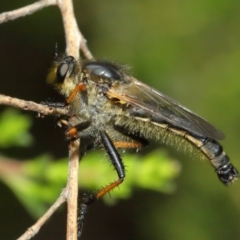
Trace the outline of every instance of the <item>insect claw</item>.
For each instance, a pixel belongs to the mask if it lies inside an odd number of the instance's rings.
[[[57,127],[58,125],[61,129],[63,126],[63,125],[69,127],[70,127],[70,125],[67,120],[63,119],[62,119],[58,121],[57,122]]]

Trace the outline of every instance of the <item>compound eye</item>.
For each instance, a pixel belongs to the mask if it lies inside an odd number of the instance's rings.
[[[67,75],[69,68],[69,64],[67,63],[61,63],[58,67],[56,77],[57,83],[63,83]]]
[[[107,82],[112,82],[112,80],[121,80],[122,76],[120,72],[117,67],[116,67],[110,63],[102,62],[93,62],[91,63],[86,63],[83,67],[83,72],[88,73],[91,80],[98,82],[102,80],[109,81]]]
[[[56,75],[56,79],[57,83],[61,84],[62,83],[63,83],[66,77],[71,74],[73,70],[76,63],[75,58],[71,56],[68,56],[64,58],[64,59],[59,65],[57,69]]]
[[[49,82],[51,84],[56,84],[57,86],[61,86],[67,77],[68,77],[75,72],[77,73],[79,71],[79,66],[73,56],[67,56],[60,60],[56,60],[53,64],[52,68],[51,68],[49,73],[47,77],[47,82]]]

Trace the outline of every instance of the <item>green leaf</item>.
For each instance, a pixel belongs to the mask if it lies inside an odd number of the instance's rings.
[[[68,159],[61,159],[57,161],[52,161],[50,156],[44,155],[32,160],[21,162],[9,160],[1,160],[1,166],[11,166],[11,168],[5,168],[5,174],[0,174],[2,179],[12,190],[29,212],[36,218],[42,215],[55,200],[56,200],[67,183],[68,165]],[[110,193],[111,199],[107,193],[103,198],[106,203],[113,204],[116,200],[129,198],[132,194],[133,190],[140,189],[146,189],[168,193],[172,192],[175,188],[174,179],[178,176],[180,169],[179,164],[176,160],[170,159],[165,152],[160,151],[156,151],[142,157],[138,154],[125,154],[122,156],[126,170],[126,177],[121,185]],[[88,154],[84,157],[80,163],[79,178],[80,190],[87,189],[90,191],[95,191],[107,185],[117,179],[117,173],[102,152],[95,151]]]
[[[24,147],[29,146],[33,141],[33,139],[31,135],[27,131],[30,127],[32,123],[31,118],[26,115],[21,114],[17,111],[13,109],[6,109],[0,116],[0,146],[6,148],[13,146],[17,146]]]

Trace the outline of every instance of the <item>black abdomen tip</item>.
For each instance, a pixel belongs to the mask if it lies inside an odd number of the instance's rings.
[[[219,178],[224,184],[228,185],[236,180],[237,180],[239,175],[237,169],[230,163],[228,163],[223,166],[222,166],[216,170],[217,173]]]

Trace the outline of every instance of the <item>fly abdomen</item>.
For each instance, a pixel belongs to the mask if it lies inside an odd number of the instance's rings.
[[[223,165],[217,169],[216,170],[217,173],[219,178],[224,184],[228,185],[232,182],[238,179],[238,172],[236,168],[231,164],[227,155],[225,154],[226,161],[229,161],[224,165]]]
[[[186,140],[187,139],[199,148],[211,162],[211,163],[215,169],[219,178],[224,184],[228,185],[232,182],[238,178],[238,172],[236,168],[230,163],[229,158],[223,150],[221,145],[215,140],[208,138],[201,137],[197,136],[193,136],[187,133],[185,136]]]

